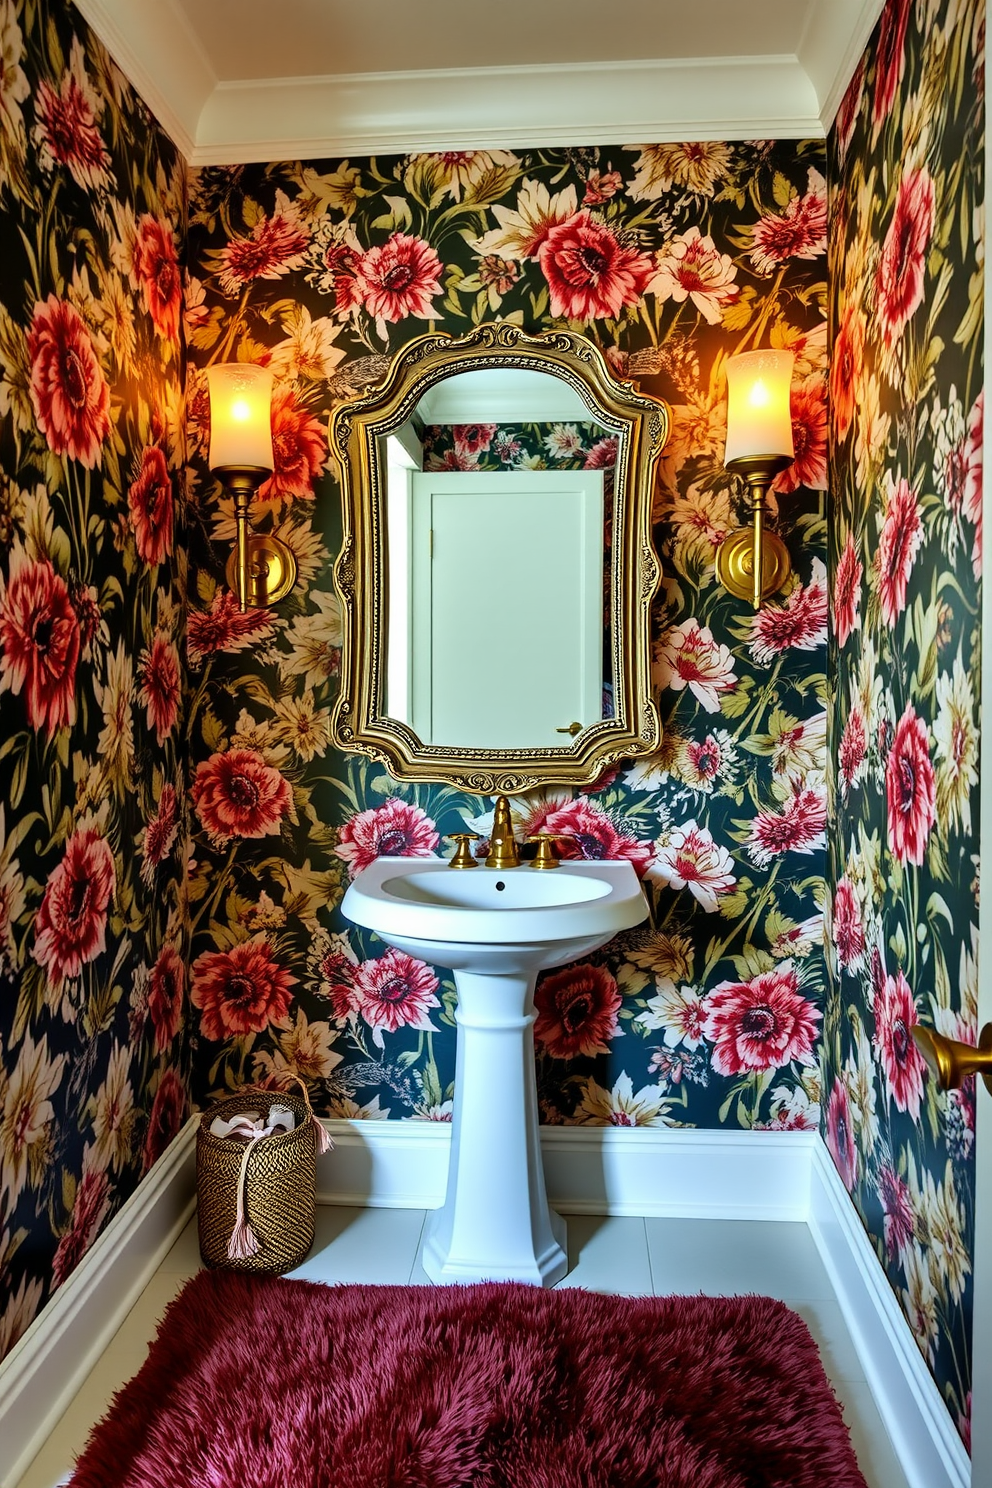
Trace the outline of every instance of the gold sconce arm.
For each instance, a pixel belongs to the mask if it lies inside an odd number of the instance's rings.
[[[981,1073],[988,1091],[992,1095],[992,1023],[987,1023],[982,1029],[977,1047],[946,1037],[935,1030],[917,1025],[910,1030],[922,1056],[942,1091],[958,1088],[970,1074]]]
[[[271,469],[255,466],[224,466],[215,468],[215,473],[234,498],[237,544],[227,564],[227,579],[237,596],[240,611],[244,612],[250,607],[264,607],[279,601],[293,588],[297,577],[297,564],[292,550],[277,536],[252,533],[249,523],[249,508],[255,492],[271,473]]]
[[[775,476],[792,462],[790,455],[746,455],[729,461],[726,468],[743,477],[748,484],[752,507],[750,528],[742,528],[726,537],[717,552],[716,569],[719,580],[735,597],[750,601],[757,612],[762,601],[781,589],[792,571],[786,547],[777,535],[764,530],[764,498]]]

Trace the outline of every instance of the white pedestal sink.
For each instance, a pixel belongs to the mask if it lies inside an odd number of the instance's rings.
[[[533,1044],[534,988],[539,971],[581,958],[647,917],[647,904],[629,861],[568,862],[551,871],[531,868],[453,870],[426,859],[381,858],[357,875],[342,901],[343,915],[417,958],[453,970],[458,995],[456,1071],[450,1163],[445,1202],[427,1221],[421,1259],[426,1272],[436,1283],[510,1279],[551,1287],[567,1270],[564,1220],[548,1207],[540,1149]]]

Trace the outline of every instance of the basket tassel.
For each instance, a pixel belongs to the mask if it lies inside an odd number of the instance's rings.
[[[255,1142],[250,1142],[247,1146],[242,1160],[238,1179],[236,1221],[228,1245],[227,1254],[229,1260],[245,1260],[258,1253],[261,1249],[260,1241],[247,1219],[245,1211],[245,1198],[247,1167]]]

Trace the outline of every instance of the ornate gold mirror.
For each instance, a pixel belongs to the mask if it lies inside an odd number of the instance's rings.
[[[485,325],[458,339],[434,332],[414,340],[396,355],[382,383],[338,407],[331,421],[331,449],[339,467],[343,494],[343,543],[334,571],[344,620],[341,689],[331,726],[338,747],[376,757],[399,779],[444,780],[481,793],[514,792],[553,782],[587,784],[614,761],[657,750],[661,730],[649,683],[649,614],[661,573],[651,540],[652,474],[671,427],[668,408],[613,378],[599,350],[579,334],[555,331],[534,337],[504,323]]]

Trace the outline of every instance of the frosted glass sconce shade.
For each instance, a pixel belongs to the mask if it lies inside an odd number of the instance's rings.
[[[208,462],[211,469],[242,468],[246,467],[271,471],[274,465],[271,431],[272,372],[253,363],[219,363],[207,369],[210,404],[210,441]]]
[[[790,395],[794,357],[791,351],[759,350],[730,357],[727,362],[728,404],[725,463],[729,468],[736,459],[761,455],[794,455]]]

